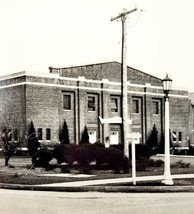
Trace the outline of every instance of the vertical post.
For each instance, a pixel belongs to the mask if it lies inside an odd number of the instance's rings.
[[[165,157],[164,174],[164,178],[162,182],[163,183],[166,185],[173,185],[173,182],[172,177],[170,171],[170,148],[169,131],[169,99],[167,94],[165,97]]]
[[[127,172],[129,171],[128,167],[129,159],[128,137],[129,133],[131,133],[130,129],[129,131],[128,116],[128,104],[127,85],[127,59],[126,61],[127,55],[127,35],[126,37],[127,31],[127,24],[126,19],[127,21],[127,15],[131,13],[136,11],[137,10],[136,8],[129,11],[126,11],[126,9],[123,9],[123,13],[122,13],[117,16],[113,18],[111,18],[111,21],[118,20],[116,19],[121,19],[122,23],[122,42],[121,65],[121,87],[122,107],[122,136],[124,147],[124,156],[125,162],[124,167],[124,171]]]
[[[121,80],[122,102],[122,125],[123,135],[124,153],[124,157],[129,158],[128,138],[129,131],[128,116],[128,103],[127,84],[127,44],[127,18],[126,16],[122,16],[121,18],[122,24],[122,56],[121,54],[122,64]],[[126,9],[123,9],[123,13],[126,12]]]
[[[132,140],[131,144],[132,148],[131,146],[132,152],[132,175],[133,185],[136,185],[136,161],[135,146],[135,142],[136,141]]]

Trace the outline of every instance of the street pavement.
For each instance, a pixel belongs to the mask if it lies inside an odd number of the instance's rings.
[[[178,193],[128,193],[114,192],[110,193],[100,192],[74,192],[28,191],[10,190],[4,189],[0,189],[0,214],[46,214],[91,214],[116,214],[120,213],[125,214],[165,214],[193,214],[194,210],[194,202],[193,204],[194,193],[186,193],[182,192]]]

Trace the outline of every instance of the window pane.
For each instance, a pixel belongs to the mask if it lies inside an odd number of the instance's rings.
[[[139,100],[133,100],[133,113],[139,113]]]
[[[110,145],[118,145],[119,143],[119,131],[111,131],[110,134]]]
[[[42,128],[38,128],[38,140],[42,140]]]
[[[89,134],[89,142],[93,144],[94,143],[96,143],[96,131],[90,131],[88,132]]]
[[[51,140],[51,130],[52,129],[48,128],[46,130],[46,140]]]
[[[153,114],[157,114],[158,116],[159,112],[159,102],[157,101],[153,101],[152,105],[153,103]]]
[[[179,141],[182,141],[182,132],[179,132],[178,139],[179,137]]]
[[[176,131],[173,131],[172,136],[173,134],[173,141],[176,141],[177,137],[176,135]]]
[[[118,112],[118,99],[116,98],[111,98],[111,112]]]
[[[71,95],[63,95],[63,109],[66,110],[71,110]]]
[[[88,111],[95,111],[95,97],[93,96],[88,96]]]
[[[14,140],[17,141],[18,139],[18,133],[16,128],[14,131]]]

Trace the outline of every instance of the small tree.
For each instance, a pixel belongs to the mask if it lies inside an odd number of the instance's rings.
[[[20,143],[19,139],[14,140],[12,132],[7,130],[6,128],[3,128],[1,136],[2,142],[2,149],[4,154],[5,160],[5,166],[8,166],[9,159],[11,158],[16,151]]]
[[[165,142],[163,141],[165,141],[164,137],[165,138],[163,131],[161,134],[161,137],[159,145],[159,152],[163,154],[164,154],[164,148],[165,144],[164,146]]]
[[[60,143],[63,144],[70,144],[69,135],[69,133],[66,121],[64,120],[63,126],[61,131],[60,129],[59,137]]]
[[[1,112],[0,131],[1,129],[0,138],[0,142],[5,159],[5,166],[8,166],[8,163],[11,157],[12,156],[16,153],[17,149],[22,143],[24,140],[23,129],[21,121],[20,121],[16,115],[13,103],[13,98],[12,100],[9,96],[9,99],[6,93],[5,98],[6,96],[7,100],[1,103],[2,108],[0,114]]]
[[[28,133],[28,151],[30,156],[33,156],[37,151],[40,146],[40,143],[38,141],[38,139],[37,139],[35,130],[34,125],[32,120],[30,126]]]
[[[154,125],[150,135],[149,139],[147,143],[148,147],[152,149],[158,147],[158,132],[156,127],[154,123]]]
[[[85,131],[83,131],[81,139],[80,144],[89,144],[89,137],[87,128],[85,125],[84,130]]]

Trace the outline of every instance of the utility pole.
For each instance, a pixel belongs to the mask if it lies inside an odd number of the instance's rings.
[[[118,20],[116,19],[121,19],[122,23],[122,44],[121,63],[121,87],[122,107],[122,136],[124,147],[124,157],[128,159],[127,160],[129,159],[129,149],[128,142],[129,134],[132,132],[131,127],[129,130],[128,117],[128,104],[127,85],[127,41],[127,15],[137,10],[137,8],[135,8],[133,9],[128,11],[125,9],[123,9],[123,13],[122,13],[117,16],[113,18],[111,18],[111,21]]]

